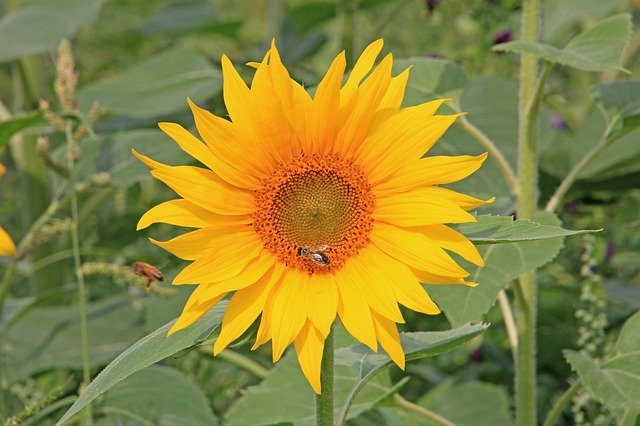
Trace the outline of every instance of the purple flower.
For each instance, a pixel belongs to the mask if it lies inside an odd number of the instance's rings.
[[[567,126],[566,120],[561,115],[554,113],[552,113],[549,118],[552,126],[555,130],[560,131],[566,130]]]
[[[513,37],[513,32],[509,29],[504,29],[499,32],[495,35],[493,45],[497,44],[504,43],[511,41]]]
[[[440,1],[441,0],[426,0],[425,5],[429,14],[433,13],[433,12],[438,5]]]
[[[613,243],[609,242],[606,247],[604,255],[604,261],[608,263],[609,262],[610,262],[615,253],[615,246]]]

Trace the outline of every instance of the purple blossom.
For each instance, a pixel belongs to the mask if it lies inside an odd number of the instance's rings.
[[[553,128],[558,131],[562,131],[567,129],[567,123],[565,119],[561,115],[554,113],[552,113],[549,119]]]
[[[504,29],[497,33],[494,38],[493,45],[497,44],[504,43],[511,41],[513,38],[513,34],[511,30],[509,29]]]

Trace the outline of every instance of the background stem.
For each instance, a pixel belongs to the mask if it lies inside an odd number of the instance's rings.
[[[514,286],[518,339],[515,370],[516,408],[516,423],[520,426],[536,426],[536,341],[537,287],[535,270],[522,275],[516,282]],[[544,79],[537,82],[538,64],[537,58],[533,54],[522,53],[520,57],[519,106],[518,163],[519,181],[518,218],[531,218],[537,209],[537,160],[536,121],[540,95]],[[521,37],[524,42],[536,43],[538,36],[540,0],[522,0]]]

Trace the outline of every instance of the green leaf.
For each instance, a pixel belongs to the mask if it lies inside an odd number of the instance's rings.
[[[132,148],[139,152],[152,158],[157,161],[173,165],[193,163],[193,159],[178,147],[169,137],[159,130],[151,129],[140,129],[104,135],[96,141],[86,138],[80,141],[80,148],[83,153],[81,159],[76,165],[71,178],[72,182],[88,181],[97,173],[106,172],[110,175],[109,183],[116,186],[125,188],[140,182],[153,180],[148,167],[140,162],[131,152]],[[54,158],[61,162],[64,160],[65,150],[63,146],[54,153]]]
[[[477,222],[463,224],[456,226],[457,230],[462,233],[475,244],[490,244],[516,242],[538,240],[594,232],[598,232],[595,230],[569,230],[556,226],[545,225],[529,220],[524,219],[516,220],[512,217],[485,215],[478,215]]]
[[[550,62],[572,67],[580,70],[597,72],[615,69],[626,71],[619,65],[622,53],[628,42],[632,31],[631,16],[627,14],[620,14],[601,20],[595,25],[576,36],[562,49],[543,43],[532,43],[517,41],[496,45],[493,50],[521,53],[532,53]]]
[[[263,382],[246,390],[243,395],[225,415],[225,425],[264,425],[280,423],[291,423],[295,425],[315,425],[314,394],[300,370],[293,353],[290,353],[277,363]],[[360,344],[335,350],[335,415],[338,416],[346,402],[352,402],[346,418],[353,418],[365,411],[374,407],[376,403],[394,391],[386,377],[379,374],[393,363],[384,352],[375,353]],[[463,326],[457,329],[441,332],[401,333],[401,342],[408,361],[441,354],[450,350],[484,331],[489,325],[483,324]]]
[[[80,26],[89,24],[99,12],[104,0],[58,0],[54,1],[46,0],[21,1],[20,6],[3,17],[0,21],[0,62],[6,62],[26,55],[39,53],[56,48],[62,39],[71,37]]]
[[[503,387],[481,382],[471,382],[456,384],[451,380],[439,385],[418,400],[417,404],[426,408],[442,416],[457,426],[495,425],[508,426],[515,424],[510,409],[510,398]],[[425,421],[424,417],[411,416],[422,425],[430,425],[434,423]]]
[[[56,424],[61,425],[72,416],[77,413],[96,398],[132,374],[182,350],[200,344],[212,335],[221,323],[223,313],[226,308],[226,302],[221,302],[194,324],[169,336],[166,334],[175,321],[170,322],[152,333],[144,337],[123,352],[106,367],[100,373],[89,385],[64,415]]]
[[[631,414],[636,416],[640,409],[640,338],[640,311],[629,318],[623,326],[619,336],[607,360],[600,364],[594,360],[578,352],[568,350],[564,351],[564,355],[571,366],[576,372],[589,392],[597,399],[615,413],[622,425],[623,420],[628,421]]]
[[[0,148],[16,133],[27,128],[44,122],[43,116],[41,111],[38,110],[12,117],[10,119],[0,122]]]
[[[541,240],[509,243],[479,247],[485,263],[485,267],[477,267],[466,262],[461,262],[470,273],[468,280],[480,283],[477,287],[471,287],[456,285],[426,285],[427,290],[444,312],[453,327],[475,320],[487,312],[495,303],[498,293],[514,279],[525,272],[543,265],[554,258],[563,245],[563,237],[558,237]],[[535,222],[546,225],[559,226],[560,222],[554,215],[546,213],[539,213],[533,218]]]
[[[459,97],[466,80],[466,76],[463,70],[456,64],[446,60],[430,58],[409,58],[405,59],[395,59],[393,66],[394,75],[410,67],[411,67],[410,74],[403,102],[403,107],[415,105],[434,99],[451,97],[457,99]]]
[[[219,71],[211,66],[206,58],[184,47],[169,50],[135,65],[116,76],[83,87],[77,92],[82,109],[88,109],[93,102],[99,102],[109,113],[137,117],[152,117],[187,109],[186,97],[190,97],[197,103],[215,96],[221,92],[221,76]]]
[[[211,425],[217,425],[218,421],[211,408],[204,392],[185,375],[179,371],[168,367],[160,366],[151,366],[130,376],[110,389],[96,406],[96,411],[105,413],[108,420],[111,424],[126,425],[138,425],[146,421],[150,424],[162,425],[177,424],[186,426]]]
[[[34,307],[25,312],[7,329],[3,339],[3,345],[10,349],[4,355],[5,359],[4,363],[5,371],[10,380],[19,380],[30,374],[57,367],[80,369],[82,365],[78,311],[77,306],[57,306],[55,307]],[[92,366],[96,367],[104,364],[128,347],[134,341],[143,335],[142,312],[135,311],[127,297],[116,297],[89,304],[88,315],[89,353]]]

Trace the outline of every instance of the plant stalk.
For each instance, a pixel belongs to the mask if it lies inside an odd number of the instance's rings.
[[[570,387],[557,399],[552,408],[549,412],[542,426],[554,426],[557,422],[560,416],[565,409],[571,401],[575,394],[579,391],[583,384],[578,380]]]
[[[325,341],[322,358],[321,369],[321,394],[316,395],[316,420],[318,426],[333,426],[334,380],[334,333],[333,326]]]
[[[536,133],[537,115],[543,82],[543,78],[537,81],[538,67],[537,57],[527,52],[520,55],[519,98],[518,169],[519,174],[518,207],[518,217],[524,219],[532,217],[537,210],[537,142]],[[514,285],[516,320],[518,332],[518,343],[515,367],[516,413],[516,423],[520,426],[536,426],[536,345],[537,293],[536,272],[532,271],[521,275]],[[538,40],[540,0],[522,0],[521,37],[523,42],[534,43]]]
[[[75,272],[78,286],[78,298],[80,321],[80,333],[81,343],[83,388],[89,385],[91,378],[89,352],[87,309],[87,295],[80,254],[80,246],[78,226],[78,199],[77,194],[74,190],[70,195],[71,201],[71,217],[72,221],[71,234],[72,246]],[[67,151],[68,167],[70,171],[74,168],[74,161],[72,153],[75,152],[71,123],[67,121],[65,129],[65,133],[67,144]],[[84,410],[84,422],[87,426],[92,424],[92,411],[91,404],[88,404]]]
[[[438,414],[428,409],[417,404],[410,402],[397,394],[393,396],[395,405],[405,410],[412,412],[421,416],[427,419],[438,426],[455,426],[455,424]]]

